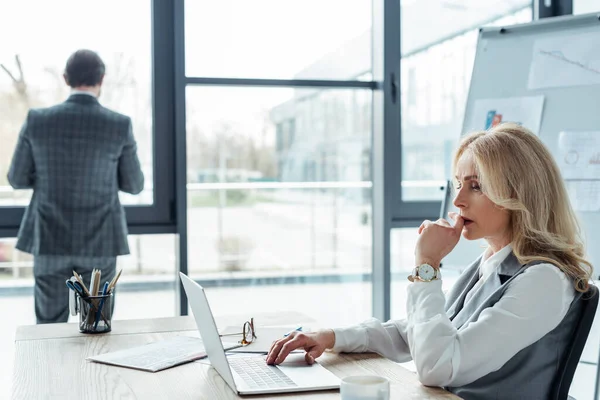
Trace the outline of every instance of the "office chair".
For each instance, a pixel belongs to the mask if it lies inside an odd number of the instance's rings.
[[[551,400],[564,400],[573,398],[568,396],[569,389],[591,328],[595,315],[599,300],[598,288],[594,285],[590,285],[590,290],[582,296],[581,300],[583,304],[580,312],[581,314],[577,324],[574,329],[572,340],[570,345],[566,350],[563,362],[560,366],[554,381],[550,397]],[[596,382],[596,396],[598,389],[598,382]]]

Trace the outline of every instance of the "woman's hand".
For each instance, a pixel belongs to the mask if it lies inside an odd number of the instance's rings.
[[[314,333],[306,333],[295,331],[291,333],[287,336],[274,342],[267,356],[266,360],[267,364],[272,365],[279,364],[283,362],[290,352],[299,348],[303,348],[306,352],[305,359],[308,364],[313,364],[315,360],[327,349],[333,347],[335,343],[335,334],[333,330],[322,330]]]
[[[459,215],[453,212],[447,213],[455,222],[454,226],[444,219],[439,219],[434,222],[427,220],[422,223],[418,230],[419,235],[415,248],[415,261],[417,266],[426,263],[436,268],[440,265],[442,259],[449,254],[459,241],[464,224],[463,218]]]

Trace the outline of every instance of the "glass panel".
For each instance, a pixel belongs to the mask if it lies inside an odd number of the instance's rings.
[[[439,188],[450,177],[452,156],[459,139],[474,59],[478,34],[473,20],[486,25],[503,25],[527,22],[531,20],[531,11],[530,4],[518,11],[502,15],[496,6],[491,7],[492,3],[498,5],[496,0],[486,0],[490,7],[469,2],[460,5],[456,2],[443,2],[445,7],[453,5],[469,16],[456,20],[465,24],[460,28],[455,25],[455,32],[473,26],[473,30],[463,34],[454,33],[450,38],[439,33],[437,44],[414,52],[401,60],[401,94],[403,115],[402,122],[402,196],[404,201],[441,200],[443,195]],[[403,20],[415,20],[416,12],[420,9],[420,5],[414,10],[408,8]],[[449,13],[431,14],[425,9],[429,21],[438,14],[439,21],[449,19]],[[410,28],[403,25],[403,44],[415,36],[408,36],[406,30]],[[482,16],[496,18],[491,22]],[[445,24],[439,24],[444,30]]]
[[[234,296],[251,300],[253,311],[273,311],[273,298],[278,296],[280,309],[308,312],[331,324],[351,323],[371,315],[371,270],[372,247],[370,158],[371,154],[371,92],[367,90],[297,90],[285,88],[239,88],[189,87],[187,93],[189,271],[192,276],[208,285],[215,298]],[[239,302],[215,301],[215,313],[231,313],[241,306]],[[351,298],[356,302],[355,309],[349,309],[348,304],[334,306],[336,298]],[[320,307],[326,301],[331,307]]]
[[[596,0],[572,0],[573,4],[573,15],[576,15],[596,12],[600,11],[600,3]]]
[[[569,398],[580,399],[599,400],[600,396],[594,399],[595,389],[595,384],[597,377],[597,359],[597,354],[591,363],[579,363],[575,372],[569,391]],[[587,338],[589,343],[591,337]],[[596,341],[599,338],[595,337]]]
[[[113,320],[166,317],[175,316],[176,306],[176,264],[176,235],[133,235],[128,238],[131,254],[117,259],[117,270],[124,269],[117,285],[118,289]],[[9,360],[13,358],[15,333],[17,326],[35,324],[33,289],[33,256],[14,249],[16,238],[0,238],[0,315],[11,315],[0,326],[0,353]],[[0,363],[0,387],[10,390],[13,366],[12,362]],[[78,316],[69,316],[69,322],[78,323]],[[0,388],[0,398],[8,397],[8,392],[3,392]],[[78,325],[73,323],[73,329],[78,332]],[[64,294],[68,290],[65,285]]]
[[[356,79],[371,68],[371,0],[357,0],[350,2],[343,0],[309,0],[293,2],[276,0],[220,0],[187,0],[185,4],[186,44],[186,76],[245,78],[316,79]]]
[[[58,0],[50,2],[0,0],[0,37],[4,38],[0,52],[0,62],[6,69],[0,69],[0,140],[3,144],[0,148],[0,206],[27,205],[32,191],[14,191],[8,185],[6,177],[20,128],[29,108],[47,107],[61,102],[69,96],[69,89],[62,77],[67,58],[71,53],[80,48],[89,48],[99,53],[106,65],[106,75],[100,100],[103,105],[131,117],[138,146],[138,152],[147,182],[145,192],[138,196],[122,195],[122,202],[129,204],[151,204],[153,200],[152,170],[151,35],[151,2],[147,0],[133,0],[129,1],[107,0],[102,5],[74,0]],[[27,32],[44,32],[36,36]]]
[[[169,234],[159,235],[130,235],[128,238],[131,255],[118,257],[117,270],[123,269],[122,276],[119,280],[119,291],[117,295],[113,320],[167,317],[175,316],[178,304],[176,292],[176,286],[179,282],[177,256],[177,236]]]

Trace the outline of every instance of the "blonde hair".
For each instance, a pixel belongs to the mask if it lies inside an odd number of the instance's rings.
[[[454,158],[453,166],[455,171],[458,160],[467,152],[472,155],[482,192],[495,204],[509,211],[512,248],[515,255],[522,265],[534,261],[541,261],[553,264],[559,268],[572,280],[577,291],[587,292],[592,274],[592,264],[584,258],[584,246],[577,218],[571,206],[564,183],[556,163],[550,152],[538,137],[522,126],[507,122],[489,130],[472,133],[462,140]]]

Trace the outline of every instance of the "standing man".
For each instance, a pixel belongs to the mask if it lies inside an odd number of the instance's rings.
[[[25,212],[18,235],[17,249],[34,255],[34,294],[37,323],[55,323],[68,321],[68,290],[65,283],[74,270],[81,274],[87,286],[94,268],[102,270],[102,284],[114,278],[117,255],[129,254],[125,213],[118,197],[119,190],[136,195],[143,190],[144,180],[139,161],[130,118],[103,107],[98,101],[106,68],[98,54],[89,50],[78,50],[68,58],[64,74],[65,81],[71,88],[71,95],[64,103],[48,108],[30,110],[21,130],[8,175],[11,186],[16,189],[33,189],[33,195],[29,206]]]

